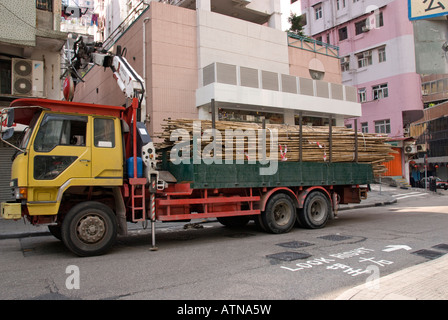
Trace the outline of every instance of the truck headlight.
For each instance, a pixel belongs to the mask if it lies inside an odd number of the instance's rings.
[[[27,188],[22,187],[18,187],[14,189],[14,193],[15,199],[26,199],[27,197]]]

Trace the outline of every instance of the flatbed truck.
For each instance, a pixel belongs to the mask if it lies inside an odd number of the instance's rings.
[[[307,228],[321,228],[337,214],[338,204],[358,203],[367,197],[367,185],[374,182],[371,164],[352,162],[278,162],[278,170],[272,175],[259,175],[262,163],[228,163],[183,162],[176,164],[168,160],[167,152],[163,152],[162,162],[158,162],[155,146],[139,116],[143,99],[144,84],[122,56],[101,52],[95,58],[95,64],[111,67],[120,87],[131,101],[128,107],[90,104],[67,101],[28,98],[14,100],[9,107],[2,110],[2,127],[1,140],[7,143],[12,134],[14,123],[27,126],[18,146],[12,145],[17,151],[13,161],[10,184],[15,200],[1,203],[1,216],[5,219],[25,219],[34,225],[46,224],[53,235],[62,241],[69,250],[80,256],[90,256],[104,254],[112,247],[118,235],[127,235],[127,222],[150,222],[152,238],[151,250],[156,250],[155,221],[182,221],[201,218],[215,218],[226,226],[244,225],[253,219],[264,231],[277,234],[288,232],[297,224]],[[86,60],[85,53],[93,50],[84,50],[80,41],[78,50]]]

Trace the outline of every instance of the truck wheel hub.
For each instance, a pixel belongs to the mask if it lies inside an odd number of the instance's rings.
[[[287,223],[289,219],[290,213],[289,209],[286,204],[282,203],[276,206],[274,210],[274,218],[277,224],[282,225],[288,224]]]
[[[87,216],[80,220],[78,227],[78,234],[80,238],[83,242],[89,243],[93,243],[97,242],[102,239],[105,233],[105,226],[104,222],[100,217],[96,216]]]

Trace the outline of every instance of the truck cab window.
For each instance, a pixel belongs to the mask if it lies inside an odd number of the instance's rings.
[[[114,121],[113,119],[95,118],[94,121],[94,144],[96,147],[115,148],[115,138]]]
[[[85,116],[59,115],[53,114],[47,114],[42,121],[34,143],[34,150],[38,152],[49,152],[59,145],[85,146],[86,137],[87,117]]]

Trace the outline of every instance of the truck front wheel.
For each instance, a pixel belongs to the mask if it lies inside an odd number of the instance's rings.
[[[323,193],[318,191],[314,191],[309,194],[306,199],[304,203],[303,209],[299,210],[297,217],[300,225],[306,228],[312,229],[323,228],[326,224],[330,216],[331,212],[331,207],[329,199]]]
[[[99,202],[91,201],[87,201],[79,204],[73,207],[66,215],[62,223],[61,232],[62,240],[66,247],[74,253],[80,256],[91,256],[100,255],[106,252],[115,242],[117,235],[117,225],[115,216],[112,210],[107,206]]]
[[[295,224],[296,216],[295,211],[295,207],[290,197],[283,193],[277,193],[271,197],[268,201],[266,205],[265,211],[261,213],[261,219],[264,227],[266,231],[277,234],[289,232]]]

